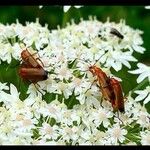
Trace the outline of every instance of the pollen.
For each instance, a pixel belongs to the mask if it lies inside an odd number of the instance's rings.
[[[119,128],[115,128],[113,131],[113,136],[117,138],[118,139],[120,137],[121,133],[121,129]]]
[[[67,68],[61,68],[59,74],[62,76],[66,76],[67,70]]]
[[[23,126],[28,126],[32,124],[31,120],[30,119],[26,119],[24,120],[23,121]]]
[[[52,134],[53,132],[53,131],[52,127],[48,126],[45,128],[46,135],[47,134]]]
[[[19,121],[23,120],[24,118],[24,116],[19,114],[16,116],[16,120]]]
[[[81,79],[77,78],[75,78],[74,81],[73,81],[76,87],[79,86],[80,86],[81,82]]]

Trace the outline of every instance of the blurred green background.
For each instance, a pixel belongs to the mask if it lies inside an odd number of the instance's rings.
[[[38,19],[39,17],[39,22],[43,25],[48,24],[49,29],[56,29],[58,24],[61,27],[65,27],[66,23],[71,21],[71,19],[74,19],[75,23],[79,22],[81,17],[85,20],[86,20],[91,16],[96,16],[99,21],[105,22],[107,19],[108,16],[112,22],[113,21],[117,23],[121,20],[119,19],[124,19],[126,20],[126,24],[135,29],[139,29],[145,32],[142,36],[142,37],[144,41],[144,45],[143,45],[146,49],[145,53],[141,55],[142,54],[135,54],[137,59],[141,62],[146,63],[144,64],[150,65],[150,30],[150,9],[145,9],[145,6],[85,6],[78,9],[74,7],[71,7],[68,12],[64,13],[63,8],[63,6],[55,5],[57,6],[44,6],[40,9],[39,10],[39,6],[0,6],[0,22],[4,24],[9,23],[9,24],[17,22],[16,21],[17,18],[24,26],[26,21],[32,22],[31,21],[35,22],[37,17]],[[16,85],[19,87],[24,88],[20,91],[26,91],[28,86],[24,86],[23,82],[19,83],[19,77],[17,77],[17,81],[16,83],[16,79],[12,80],[12,76],[18,76],[18,70],[13,68],[7,68],[7,64],[3,63],[0,66],[0,82],[7,82],[12,83]],[[118,72],[111,71],[115,74],[114,75],[122,77],[122,79],[126,79],[122,83],[125,94],[127,94],[129,91],[137,86],[136,79],[137,75],[135,75],[127,74],[128,69],[124,68],[122,71]],[[133,68],[136,68],[137,61],[134,65],[133,63]],[[23,96],[24,98],[26,92],[24,92]]]

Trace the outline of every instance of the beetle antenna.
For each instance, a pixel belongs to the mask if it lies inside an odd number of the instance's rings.
[[[93,65],[94,66],[101,58],[101,57],[105,55],[105,53],[101,55],[98,59]]]
[[[35,83],[33,83],[35,87],[37,90],[38,91],[43,95],[43,94],[37,87]],[[38,84],[37,85],[40,87]]]
[[[76,60],[79,60],[83,62],[84,63],[88,64],[89,66],[92,65],[88,62],[86,62],[86,60],[80,58],[76,58]]]

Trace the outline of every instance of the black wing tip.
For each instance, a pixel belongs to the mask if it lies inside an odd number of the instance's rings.
[[[125,111],[124,107],[122,108],[121,108],[118,110],[122,113],[125,113]]]

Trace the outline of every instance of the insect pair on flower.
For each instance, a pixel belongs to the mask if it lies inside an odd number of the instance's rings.
[[[19,74],[21,78],[25,81],[28,81],[34,84],[35,85],[38,81],[42,81],[48,79],[48,71],[44,70],[44,65],[42,61],[41,61],[39,57],[34,57],[37,53],[32,54],[26,49],[21,52],[22,63],[20,65],[19,70]],[[41,65],[38,61],[38,59],[41,63]]]
[[[93,83],[96,81],[99,84],[97,84],[102,94],[101,105],[104,98],[104,100],[108,100],[111,104],[113,108],[114,112],[115,111],[125,112],[124,101],[123,92],[122,87],[120,83],[117,79],[108,77],[104,71],[100,68],[95,65],[96,63],[94,65],[90,65],[88,69],[92,74],[94,76],[96,76],[96,78]],[[111,28],[110,32],[111,34],[117,36],[119,39],[123,39],[124,37],[117,29],[113,28]]]
[[[96,76],[96,80],[95,80],[98,84],[100,90],[102,94],[102,100],[104,99],[109,101],[111,104],[115,112],[116,111],[125,112],[124,104],[124,100],[122,88],[120,82],[114,78],[111,78],[107,76],[105,72],[94,64],[95,65],[90,65],[88,69],[93,75],[94,76]],[[19,73],[20,77],[24,80],[29,81],[35,85],[38,81],[42,81],[48,79],[48,71],[44,70],[44,66],[42,61],[41,61],[39,57],[35,58],[34,55],[36,55],[36,53],[32,54],[26,49],[27,50],[23,50],[21,54],[22,62],[19,69]],[[120,32],[113,28],[112,28],[110,33],[116,36],[121,39],[123,39],[123,37],[120,33]],[[39,63],[40,61],[41,63],[41,64]]]

